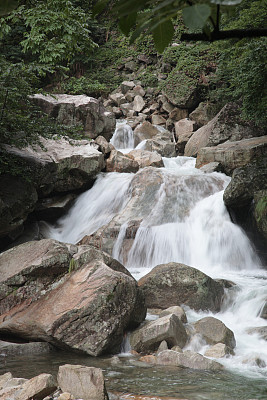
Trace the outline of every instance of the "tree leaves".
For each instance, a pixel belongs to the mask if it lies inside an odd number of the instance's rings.
[[[14,10],[18,5],[18,1],[16,0],[0,0],[0,16],[2,16],[6,15]]]
[[[192,6],[183,9],[183,17],[185,24],[188,28],[193,30],[198,29],[202,29],[205,25],[207,21],[207,20],[211,14],[211,9],[208,5],[204,4],[201,4]]]
[[[120,18],[119,23],[119,27],[124,35],[127,36],[129,35],[131,28],[135,25],[137,16],[137,13],[135,12],[133,13],[132,13],[127,16]]]
[[[161,23],[152,31],[152,33],[155,45],[156,48],[159,53],[162,53],[167,46],[168,46],[172,39],[174,34],[174,28],[172,23],[170,19]]]

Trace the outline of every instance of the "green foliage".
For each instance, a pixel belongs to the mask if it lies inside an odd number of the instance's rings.
[[[109,92],[108,88],[105,84],[101,83],[100,83],[96,80],[93,81],[89,78],[85,76],[80,77],[82,78],[78,78],[72,77],[62,83],[61,88],[65,94],[66,93],[72,94],[74,95],[83,94],[94,97],[98,97],[102,95],[106,94]]]
[[[77,267],[77,263],[75,259],[74,261],[73,257],[70,261],[69,265],[68,272],[69,273],[73,272]]]
[[[0,16],[3,16],[8,14],[14,10],[18,5],[18,1],[16,0],[0,0]]]
[[[90,52],[96,45],[91,38],[91,32],[89,28],[89,18],[82,8],[74,6],[73,2],[68,0],[45,0],[34,2],[34,6],[30,7],[23,5],[14,11],[7,19],[14,23],[18,23],[22,21],[25,27],[24,35],[24,39],[20,42],[23,52],[31,57],[46,69],[46,65],[50,67],[50,72],[62,65],[68,65],[73,59],[76,54],[81,54],[85,52]]]

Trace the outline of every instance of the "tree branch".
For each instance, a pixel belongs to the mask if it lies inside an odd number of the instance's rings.
[[[259,29],[240,29],[224,31],[212,31],[209,37],[204,33],[195,33],[197,34],[183,33],[181,36],[181,41],[211,41],[209,42],[220,40],[230,39],[235,38],[239,39],[248,38],[252,38],[256,37],[267,36],[267,29],[265,28]]]

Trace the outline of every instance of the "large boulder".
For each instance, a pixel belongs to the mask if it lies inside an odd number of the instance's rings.
[[[38,198],[36,190],[33,184],[28,182],[21,178],[8,175],[1,175],[0,178],[0,237],[8,236],[12,239],[14,239],[20,234],[23,229],[23,224],[27,218],[28,215],[33,211]]]
[[[228,103],[223,108],[210,122],[197,130],[190,138],[185,147],[185,156],[196,156],[201,148],[216,146],[227,141],[234,142],[263,135],[264,135],[264,131],[254,126],[254,125],[243,122],[240,117],[240,110],[238,105],[234,103]]]
[[[79,141],[73,140],[70,142],[63,138],[58,140],[46,139],[40,139],[42,147],[37,144],[34,148],[30,147],[19,149],[5,145],[6,150],[13,159],[21,165],[29,179],[33,182],[40,197],[48,196],[51,193],[61,193],[89,188],[96,178],[96,176],[104,167],[104,157],[88,140]]]
[[[101,369],[97,368],[78,365],[65,364],[60,366],[59,369],[57,379],[59,386],[63,392],[68,392],[76,398],[80,398],[84,400],[108,400],[107,390],[106,392],[104,377]]]
[[[196,163],[196,168],[200,168],[206,164],[213,162],[219,162],[222,166],[226,174],[231,175],[236,168],[243,167],[248,164],[255,160],[259,159],[266,158],[267,148],[267,136],[262,136],[260,137],[256,137],[233,142],[232,141],[228,141],[222,144],[220,144],[214,147],[204,147],[199,150]]]
[[[170,314],[157,319],[157,320],[149,322],[133,332],[130,337],[130,343],[132,349],[138,352],[142,352],[155,351],[157,350],[162,341],[166,341],[169,347],[177,346],[184,347],[187,341],[187,334],[185,329],[182,323],[178,317],[174,314]]]
[[[204,317],[198,321],[193,325],[196,332],[200,334],[205,340],[209,344],[213,344],[222,343],[226,345],[230,348],[233,349],[236,345],[234,334],[230,329],[226,327],[224,323],[217,319],[213,317]]]
[[[118,351],[123,337],[124,330],[130,327],[136,327],[144,318],[146,312],[143,299],[135,281],[128,272],[124,273],[124,267],[116,261],[112,262],[112,258],[96,249],[84,246],[80,252],[77,246],[65,244],[49,239],[38,242],[29,242],[1,254],[0,259],[1,282],[0,291],[1,295],[0,308],[0,333],[12,335],[29,340],[38,340],[50,342],[58,347],[76,350],[95,356],[107,352]]]
[[[222,285],[197,269],[182,264],[172,263],[158,265],[149,273],[139,280],[138,284],[145,296],[146,304],[148,308],[159,308],[164,309],[172,306],[184,304],[196,310],[207,310],[219,311],[224,291]]]
[[[153,126],[150,122],[146,121],[140,125],[135,128],[134,133],[134,147],[135,147],[141,142],[144,140],[150,139],[156,136],[159,132],[157,128],[158,127]]]
[[[52,96],[39,94],[35,94],[32,99],[43,111],[51,117],[56,119],[60,124],[69,125],[77,125],[82,124],[87,137],[94,139],[100,135],[104,136],[109,142],[114,132],[116,123],[115,116],[111,113],[106,111],[102,103],[98,100],[92,97],[89,97],[85,95],[78,95],[56,94]]]
[[[184,118],[175,123],[175,132],[177,144],[176,145],[178,152],[178,154],[183,155],[185,146],[188,141],[193,134],[194,129],[195,131],[196,124],[194,121],[187,119],[189,118]]]
[[[166,350],[159,353],[157,357],[157,364],[161,365],[174,366],[202,370],[219,371],[223,369],[223,366],[219,363],[209,359],[199,354],[189,350],[182,352],[178,352],[171,350]]]

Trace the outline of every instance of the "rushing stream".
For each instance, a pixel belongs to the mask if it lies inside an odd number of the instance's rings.
[[[155,202],[141,222],[126,261],[123,259],[122,246],[126,233],[127,221],[123,223],[113,249],[113,257],[124,263],[137,280],[157,265],[171,261],[184,263],[202,271],[213,278],[226,279],[236,284],[227,290],[220,313],[199,312],[186,308],[188,321],[193,322],[205,316],[213,316],[223,321],[235,334],[236,342],[235,355],[217,360],[227,368],[224,372],[217,373],[170,369],[165,375],[166,367],[142,367],[135,365],[130,356],[124,356],[121,363],[115,367],[110,365],[105,359],[96,360],[82,356],[70,356],[75,362],[95,365],[100,363],[106,372],[108,387],[145,394],[172,396],[183,396],[188,399],[267,399],[267,368],[258,366],[254,360],[258,358],[267,364],[267,346],[265,341],[255,334],[248,335],[247,328],[265,326],[267,321],[259,317],[262,308],[267,297],[267,271],[263,268],[246,235],[238,226],[232,223],[223,202],[223,191],[231,179],[223,174],[214,172],[206,174],[194,168],[195,159],[186,157],[164,159],[165,168],[161,168],[164,179],[157,193]],[[131,197],[130,186],[135,174],[101,173],[93,187],[79,197],[67,216],[60,220],[55,227],[50,227],[49,236],[61,241],[76,243],[83,237],[96,231],[124,210]],[[134,140],[130,128],[121,123],[111,141],[118,149],[132,149]],[[194,340],[186,347],[203,354],[208,346],[201,341]],[[52,369],[69,357],[59,352],[53,356]],[[39,357],[38,363],[42,365],[42,358]]]

